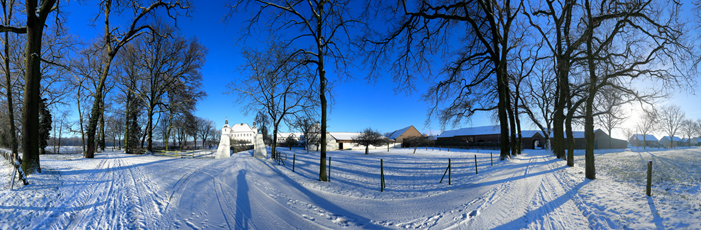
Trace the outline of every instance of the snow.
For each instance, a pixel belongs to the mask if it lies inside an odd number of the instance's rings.
[[[631,139],[643,140],[643,135],[645,140],[646,141],[659,141],[654,135],[650,135],[634,134],[632,138]]]
[[[663,136],[660,140],[660,141],[663,140],[669,141],[671,138],[668,136]],[[682,141],[682,139],[677,136],[675,136],[674,139],[674,141]]]
[[[318,181],[319,153],[307,153],[302,148],[279,149],[288,155],[284,165],[269,160],[250,157],[253,150],[236,153],[229,158],[214,160],[214,151],[168,155],[132,155],[116,152],[97,153],[95,159],[85,159],[79,154],[54,154],[41,156],[42,173],[30,175],[30,186],[16,185],[14,192],[9,190],[11,167],[6,161],[0,162],[0,229],[98,229],[130,228],[161,229],[165,228],[204,229],[385,229],[419,228],[424,229],[656,229],[701,229],[700,211],[701,207],[701,149],[695,147],[653,151],[649,149],[617,150],[596,150],[597,180],[584,179],[583,151],[576,151],[574,168],[543,150],[529,150],[506,161],[498,161],[496,152],[492,167],[488,151],[418,148],[415,155],[412,149],[373,149],[368,156],[362,151],[330,151],[330,182]],[[653,161],[653,197],[647,197],[644,191],[647,163]],[[383,162],[386,184],[385,192],[380,192],[380,158]],[[451,161],[450,186],[446,175],[442,183],[438,183],[448,165],[448,157]],[[291,172],[293,155],[295,159],[295,172]],[[475,156],[478,170],[475,174]]]
[[[385,136],[393,140],[395,140],[410,128],[413,126],[409,126],[398,130],[393,131],[395,132],[390,133],[387,135]]]
[[[356,137],[362,134],[363,133],[351,132],[329,132],[330,135],[336,140],[352,140],[353,137]]]
[[[481,135],[499,134],[500,132],[500,126],[479,126],[481,127],[460,128],[462,129],[453,130],[449,130],[445,131],[438,136],[438,138],[445,138],[457,136]]]

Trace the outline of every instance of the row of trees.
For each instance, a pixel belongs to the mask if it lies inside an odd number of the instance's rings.
[[[626,134],[629,138],[635,134],[641,134],[643,138],[643,147],[646,148],[646,136],[654,133],[661,132],[670,137],[671,147],[675,147],[676,143],[673,141],[675,137],[678,137],[690,139],[696,137],[701,137],[701,119],[694,120],[686,118],[686,114],[682,110],[680,106],[676,105],[668,105],[658,108],[652,106],[643,109],[641,117],[635,125],[635,129],[626,129]],[[689,146],[691,143],[689,140]]]
[[[27,174],[40,172],[39,153],[43,152],[52,133],[55,144],[59,144],[63,134],[72,133],[80,135],[85,158],[92,158],[98,149],[104,150],[106,139],[111,138],[113,142],[124,143],[127,152],[152,151],[154,134],[167,143],[172,139],[182,147],[191,136],[195,142],[211,139],[217,132],[212,122],[193,116],[196,102],[206,96],[201,87],[202,76],[201,71],[208,50],[195,39],[182,36],[170,22],[189,13],[191,7],[189,1],[155,1],[139,2],[104,0],[100,2],[93,22],[103,22],[104,34],[95,40],[83,43],[66,32],[61,23],[64,19],[56,0],[48,1],[25,1],[24,8],[13,1],[3,1],[3,24],[0,29],[4,36],[3,69],[3,102],[4,111],[0,116],[2,127],[0,134],[0,144],[13,150],[12,161]],[[79,121],[67,120],[75,111]],[[56,17],[55,23],[46,23],[50,17]],[[12,15],[25,15],[27,19]],[[58,110],[69,106],[71,110]]]
[[[326,181],[325,158],[327,95],[332,95],[329,83],[349,78],[348,67],[352,63],[350,55],[364,57],[363,63],[369,70],[368,81],[390,74],[400,90],[413,94],[421,77],[432,83],[423,98],[432,104],[428,111],[428,120],[437,119],[442,126],[455,126],[468,121],[478,112],[491,112],[501,127],[501,160],[520,153],[520,118],[523,113],[549,137],[552,131],[554,155],[565,160],[570,167],[574,165],[573,124],[584,125],[586,143],[586,178],[595,179],[594,150],[594,122],[600,116],[611,113],[616,107],[635,101],[649,105],[675,88],[689,88],[695,84],[696,63],[699,59],[689,38],[692,30],[686,17],[681,17],[683,3],[657,0],[632,1],[584,0],[547,1],[495,1],[479,0],[444,2],[428,0],[387,2],[380,1],[366,2],[359,8],[353,8],[349,0],[309,2],[297,1],[235,1],[229,19],[238,16],[240,11],[255,8],[245,30],[248,36],[259,28],[270,28],[274,42],[265,50],[278,50],[267,56],[276,58],[264,72],[249,60],[247,73],[252,81],[260,77],[293,74],[302,80],[277,85],[276,92],[262,92],[263,88],[272,89],[271,84],[260,84],[257,90],[233,85],[232,92],[241,92],[241,97],[256,101],[251,106],[268,111],[274,130],[293,104],[300,110],[320,115],[321,129],[320,180]],[[633,85],[640,80],[652,81],[661,88],[637,89]],[[276,96],[287,89],[299,90],[293,100]],[[335,67],[336,78],[327,78],[327,66]],[[273,104],[260,98],[283,98]],[[310,104],[296,103],[296,99],[314,100]],[[350,31],[364,31],[361,35]],[[432,66],[443,66],[436,71]],[[565,151],[564,142],[570,143]]]

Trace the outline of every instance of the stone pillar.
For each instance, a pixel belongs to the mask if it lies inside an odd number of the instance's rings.
[[[267,152],[265,147],[266,147],[264,142],[262,134],[258,134],[257,129],[254,121],[253,124],[252,130],[255,134],[254,139],[254,157],[264,159],[267,157]]]
[[[230,129],[228,125],[228,120],[222,128],[221,138],[219,146],[216,153],[215,154],[215,159],[229,158],[231,154],[230,149]]]

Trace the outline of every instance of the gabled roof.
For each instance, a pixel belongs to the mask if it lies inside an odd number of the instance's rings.
[[[661,140],[666,139],[668,142],[671,138],[669,136],[665,136],[661,138],[660,141],[663,141]],[[677,136],[675,136],[674,139],[674,141],[682,141],[682,139]]]
[[[236,123],[238,124],[234,124],[231,128],[231,132],[252,132],[252,130],[250,126],[248,124],[244,123]]]
[[[457,136],[466,136],[483,135],[500,134],[500,126],[496,125],[497,126],[484,126],[467,128],[463,128],[455,130],[449,130],[445,131],[438,136],[440,138],[452,137]]]
[[[522,137],[527,138],[528,138],[532,137],[537,133],[544,137],[546,135],[543,135],[542,131],[538,130],[522,130],[521,133]]]
[[[653,135],[645,135],[645,141],[660,141]],[[643,140],[643,135],[641,134],[635,134],[629,139],[632,139]]]
[[[352,138],[357,136],[361,135],[361,133],[353,132],[328,132],[334,139],[339,140],[352,140]]]
[[[390,133],[387,133],[385,136],[394,140],[395,139],[402,135],[405,132],[413,126],[410,126],[403,128]]]

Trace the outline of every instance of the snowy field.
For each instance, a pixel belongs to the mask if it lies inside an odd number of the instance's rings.
[[[0,229],[241,229],[406,229],[628,229],[701,229],[701,150],[694,148],[667,150],[597,151],[597,180],[584,180],[583,151],[578,151],[576,157],[577,166],[572,168],[543,150],[529,150],[507,161],[498,161],[496,152],[491,166],[490,151],[460,150],[442,151],[420,148],[412,155],[413,149],[371,150],[368,156],[362,151],[329,151],[326,156],[331,157],[331,182],[318,182],[319,154],[298,149],[278,148],[288,155],[282,166],[269,159],[262,160],[251,157],[251,151],[236,153],[230,159],[215,160],[211,151],[206,151],[145,155],[130,155],[119,152],[98,153],[95,159],[83,159],[80,154],[41,155],[43,173],[30,176],[30,186],[17,185],[11,192],[8,185],[13,168],[5,161],[0,162]],[[646,163],[653,160],[653,198],[645,196]],[[386,188],[380,192],[380,159],[383,160]],[[450,185],[447,176],[439,182],[448,165],[451,158]],[[476,155],[478,174],[474,173]],[[293,155],[296,167],[292,173]]]

